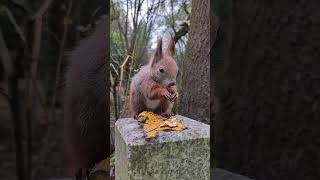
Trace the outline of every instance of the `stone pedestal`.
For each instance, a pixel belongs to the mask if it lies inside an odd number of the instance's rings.
[[[116,180],[129,180],[133,179],[142,180],[179,180],[177,179],[185,180],[192,179],[203,180],[210,180],[210,129],[209,125],[181,116],[176,116],[189,128],[180,132],[160,132],[157,138],[149,140],[144,137],[143,129],[135,120],[130,118],[124,119],[120,119],[116,122],[115,129],[115,172]]]
[[[215,170],[214,168],[211,179],[214,180],[253,180],[249,178],[238,174],[233,173],[229,171],[222,169],[216,168]]]

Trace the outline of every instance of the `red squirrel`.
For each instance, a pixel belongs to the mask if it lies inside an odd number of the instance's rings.
[[[173,58],[175,51],[174,46],[174,42],[173,38],[170,38],[167,50],[162,52],[162,38],[158,38],[157,47],[154,55],[151,59],[147,65],[141,67],[138,73],[133,77],[130,88],[130,112],[132,117],[137,117],[140,112],[145,111],[151,111],[155,113],[160,114],[164,116],[169,116],[173,115],[172,112],[173,103],[175,102],[178,96],[176,85],[176,79],[178,71],[178,66]]]
[[[70,54],[68,69],[66,75],[66,84],[64,98],[64,127],[67,158],[71,172],[78,179],[84,179],[88,174],[90,170],[95,164],[104,159],[110,154],[109,143],[109,123],[108,119],[109,110],[108,106],[109,102],[109,94],[108,81],[109,73],[107,72],[109,65],[107,59],[109,56],[108,39],[109,37],[107,21],[102,21],[97,27],[93,34],[80,42],[79,46]]]

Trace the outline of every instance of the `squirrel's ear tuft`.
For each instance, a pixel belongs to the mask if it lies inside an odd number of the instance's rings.
[[[163,54],[162,49],[162,38],[160,37],[158,37],[157,43],[157,47],[155,53],[155,54],[152,60],[152,65],[156,63],[161,60],[163,55],[162,52]]]
[[[169,40],[168,46],[168,50],[167,50],[169,55],[173,57],[175,53],[175,44],[174,39],[172,36]]]

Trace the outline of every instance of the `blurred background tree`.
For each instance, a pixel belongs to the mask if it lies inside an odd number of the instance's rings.
[[[192,0],[192,12],[190,29],[188,42],[186,48],[186,53],[183,65],[182,64],[181,70],[182,74],[180,88],[180,96],[178,106],[179,113],[185,116],[201,121],[205,123],[210,124],[210,91],[209,83],[210,71],[210,21],[209,17],[210,7],[208,0]]]
[[[319,104],[320,100],[319,91],[320,86],[319,41],[320,20],[319,11],[319,1],[315,0],[306,1],[300,0],[294,2],[288,1],[248,1],[216,0],[213,5],[212,13],[218,18],[216,39],[212,47],[214,73],[212,84],[214,93],[215,113],[213,121],[215,143],[213,148],[216,167],[222,168],[245,175],[251,178],[260,180],[303,179],[315,180],[320,178],[319,164],[320,160],[320,146],[319,142],[320,132],[320,108]]]
[[[5,0],[0,2],[0,95],[0,127],[1,137],[0,154],[1,158],[0,169],[0,179],[42,179],[46,177],[64,177],[66,173],[62,141],[62,125],[63,119],[62,108],[64,80],[63,76],[67,64],[66,59],[67,52],[72,50],[78,44],[79,40],[89,35],[100,17],[107,13],[106,2],[101,0],[93,0],[89,2],[82,0],[77,1],[71,0],[21,0]]]

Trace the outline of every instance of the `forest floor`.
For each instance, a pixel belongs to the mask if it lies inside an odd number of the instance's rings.
[[[32,171],[36,170],[35,173],[34,180],[67,177],[66,161],[65,160],[63,144],[63,115],[62,110],[56,110],[55,123],[51,127],[53,133],[49,136],[47,153],[45,158],[42,157],[44,137],[46,133],[48,128],[48,124],[44,123],[37,123],[34,127],[32,133]],[[15,150],[13,128],[9,107],[7,101],[0,95],[0,142],[1,140],[0,149],[0,179],[12,180],[16,179],[16,163]],[[41,118],[46,118],[44,114]]]

